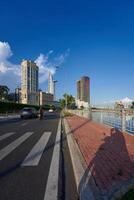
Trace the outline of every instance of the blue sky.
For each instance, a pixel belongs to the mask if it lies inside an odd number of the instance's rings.
[[[60,66],[54,76],[57,81],[57,98],[61,97],[66,91],[76,96],[76,82],[83,74],[91,77],[91,97],[92,103],[102,103],[105,101],[109,101],[123,98],[127,96],[134,99],[133,87],[134,83],[134,11],[134,4],[133,0],[100,0],[81,0],[83,1],[70,0],[66,1],[62,0],[28,0],[19,1],[1,0],[0,5],[0,22],[1,26],[0,33],[0,42],[8,42],[12,51],[13,55],[7,59],[18,66],[23,58],[35,60],[40,54],[47,55],[50,50],[53,50],[48,59],[49,66],[51,65],[59,64]],[[7,83],[13,88],[17,83],[11,74],[3,72],[5,73],[0,73],[0,84]],[[47,83],[44,77],[44,81],[39,85],[43,89],[47,89]],[[62,56],[62,62],[59,61]]]

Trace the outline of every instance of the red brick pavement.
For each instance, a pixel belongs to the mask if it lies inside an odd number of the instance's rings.
[[[73,135],[77,142],[85,160],[88,168],[91,171],[97,185],[102,192],[108,192],[113,186],[123,182],[130,179],[134,178],[134,136],[126,133],[122,133],[118,131],[113,128],[103,125],[97,123],[77,116],[74,116],[66,118],[73,133]]]

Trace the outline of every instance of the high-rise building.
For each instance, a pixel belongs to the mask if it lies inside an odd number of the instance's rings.
[[[52,94],[53,96],[53,100],[56,100],[56,82],[58,81],[53,80],[53,77],[51,72],[49,70],[48,79],[48,93]]]
[[[81,81],[79,81],[81,80],[77,81],[77,99],[79,99],[80,101],[81,97]]]
[[[34,62],[30,60],[23,60],[21,64],[21,102],[25,104],[37,105],[38,103],[38,67],[35,62]]]
[[[77,82],[77,99],[76,103],[78,107],[82,107],[81,106],[85,107],[89,107],[90,103],[90,81],[89,77],[85,76],[84,76],[78,81]]]
[[[56,101],[56,85],[57,81],[55,79],[53,82],[54,93],[53,94],[53,100]]]
[[[89,77],[85,76],[81,77],[81,100],[85,102],[88,102],[88,104],[90,99],[89,92]]]
[[[53,94],[54,94],[54,86],[53,77],[51,71],[49,71],[48,78],[48,93]]]

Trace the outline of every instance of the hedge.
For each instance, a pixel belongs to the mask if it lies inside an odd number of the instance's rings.
[[[9,102],[0,102],[0,113],[13,112],[17,112],[24,108],[25,107],[33,107],[37,109],[37,111],[40,107],[41,106],[37,106],[25,104],[21,104]],[[46,105],[41,107],[43,107],[43,109],[48,110],[51,108],[55,109],[55,107],[54,106]]]

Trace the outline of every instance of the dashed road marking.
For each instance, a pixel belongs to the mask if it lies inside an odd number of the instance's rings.
[[[9,137],[10,137],[10,136],[15,134],[15,132],[11,132],[4,134],[0,136],[0,141],[1,141]]]
[[[22,143],[27,139],[34,133],[32,132],[26,132],[26,133],[11,143],[2,149],[0,151],[0,160],[1,160],[7,156],[9,154],[15,149]]]
[[[22,164],[22,166],[37,166],[40,160],[44,150],[46,146],[51,135],[51,132],[44,132],[44,133],[39,140],[32,149],[25,159]]]
[[[28,124],[27,122],[22,124],[20,125],[23,126],[24,126]]]

